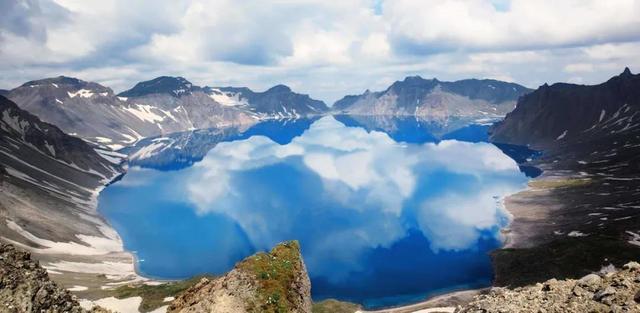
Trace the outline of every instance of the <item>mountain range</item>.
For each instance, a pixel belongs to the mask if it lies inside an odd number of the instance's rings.
[[[48,266],[87,261],[130,263],[132,257],[123,255],[120,238],[97,212],[97,196],[100,190],[124,172],[127,155],[111,151],[126,146],[122,151],[132,156],[132,163],[159,169],[166,165],[165,158],[182,157],[195,151],[200,156],[228,136],[248,136],[261,133],[256,121],[333,113],[347,114],[343,121],[372,130],[384,130],[391,134],[403,125],[386,121],[385,116],[414,117],[431,125],[446,124],[439,137],[445,138],[459,126],[451,121],[492,121],[506,114],[506,118],[490,127],[490,141],[509,145],[523,145],[542,150],[536,158],[518,158],[518,164],[543,169],[543,175],[530,182],[530,188],[505,200],[505,205],[514,216],[506,232],[509,238],[506,247],[492,252],[496,285],[521,286],[552,278],[578,277],[600,269],[604,260],[616,266],[640,257],[640,220],[639,209],[640,175],[640,75],[625,71],[599,85],[546,84],[533,91],[518,85],[490,80],[467,80],[448,83],[413,76],[394,83],[387,90],[346,97],[328,108],[323,103],[279,85],[264,92],[254,92],[247,88],[223,87],[198,87],[179,77],[161,77],[141,83],[119,94],[102,85],[64,76],[28,82],[17,88],[0,92],[0,115],[0,213],[6,226],[0,228],[1,240],[31,249]],[[293,133],[303,132],[307,124],[298,122]],[[283,136],[272,140],[286,143],[291,138]],[[87,274],[94,280],[102,279],[99,275]],[[80,254],[69,257],[69,250]]]
[[[402,116],[415,116],[425,120],[443,123],[453,117],[459,119],[491,119],[500,118],[513,109],[518,98],[532,90],[517,84],[487,79],[483,80],[471,79],[450,82],[440,81],[436,79],[425,79],[419,76],[412,76],[394,83],[384,91],[373,92],[367,91],[360,95],[353,95],[347,96],[335,102],[332,108],[335,112],[352,115],[379,115]]]
[[[293,118],[323,113],[327,111],[326,105],[305,95],[295,93],[288,87],[281,85],[276,86],[264,92],[254,92],[247,88],[238,88],[228,87],[220,88],[195,86],[182,77],[161,77],[148,81],[138,83],[132,88],[117,95],[109,88],[96,83],[83,81],[75,78],[61,76],[28,82],[6,93],[7,97],[44,121],[58,126],[64,131],[92,142],[105,145],[113,149],[118,149],[133,143],[141,138],[188,130],[249,124],[264,119]]]

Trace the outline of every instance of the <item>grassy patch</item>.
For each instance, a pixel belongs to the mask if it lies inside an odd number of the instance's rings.
[[[362,308],[361,306],[353,303],[346,302],[342,302],[337,300],[332,299],[328,299],[313,304],[312,313],[353,313]]]
[[[182,281],[170,282],[165,284],[154,286],[141,284],[137,285],[128,285],[119,287],[113,291],[113,296],[119,299],[140,296],[142,299],[139,309],[142,312],[148,312],[167,304],[169,304],[162,301],[167,297],[175,297],[185,290],[198,283],[203,276],[197,276],[190,279]]]
[[[570,178],[568,179],[546,180],[534,180],[529,182],[529,186],[534,188],[543,189],[549,189],[564,188],[584,186],[591,184],[592,180],[588,178]]]
[[[298,241],[290,241],[278,245],[268,253],[258,253],[246,259],[237,265],[238,269],[249,273],[255,276],[258,283],[258,304],[248,304],[248,311],[271,313],[281,313],[292,312],[291,308],[295,305],[295,299],[291,299],[292,294],[290,289],[293,284],[296,277],[302,270],[302,263]]]

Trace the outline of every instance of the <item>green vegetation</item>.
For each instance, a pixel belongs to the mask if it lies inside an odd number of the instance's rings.
[[[332,299],[328,299],[320,302],[314,303],[312,311],[314,313],[353,313],[361,309],[361,306],[359,305],[347,302],[343,302],[336,300]]]
[[[574,187],[578,187],[588,185],[592,183],[592,180],[588,178],[567,178],[569,179],[545,180],[534,180],[529,182],[529,186],[534,188],[545,189],[565,188]]]
[[[277,246],[268,253],[258,253],[246,259],[237,265],[238,269],[255,276],[259,284],[258,289],[258,304],[252,303],[248,304],[247,310],[251,312],[280,313],[284,313],[292,311],[290,308],[295,307],[296,299],[291,298],[293,293],[291,289],[295,284],[296,275],[302,271],[302,263],[299,244],[297,241],[288,241]]]
[[[203,277],[212,278],[208,276],[198,276],[182,281],[170,282],[160,285],[153,286],[142,284],[121,286],[113,291],[113,296],[119,299],[140,296],[142,299],[139,309],[142,312],[148,312],[167,304],[169,304],[162,301],[167,297],[175,297],[181,293],[199,282]]]

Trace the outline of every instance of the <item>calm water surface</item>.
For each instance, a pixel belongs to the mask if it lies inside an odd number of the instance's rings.
[[[259,250],[267,250],[283,240],[298,239],[312,282],[314,299],[335,298],[361,303],[368,307],[378,307],[418,301],[429,295],[453,289],[478,287],[490,284],[492,273],[488,251],[500,246],[499,229],[508,219],[500,203],[501,198],[522,188],[527,180],[514,161],[495,146],[486,142],[486,126],[475,125],[452,129],[437,127],[410,119],[376,120],[338,116],[285,122],[270,121],[242,130],[205,130],[146,140],[133,152],[132,166],[123,179],[105,189],[99,197],[99,209],[122,236],[126,249],[136,252],[139,260],[138,269],[144,275],[168,279],[183,278],[202,273],[223,273],[232,268],[235,262]]]

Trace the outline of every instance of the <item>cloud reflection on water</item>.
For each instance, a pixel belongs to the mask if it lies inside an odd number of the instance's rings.
[[[255,136],[244,140],[221,143],[211,150],[201,162],[193,166],[184,177],[185,194],[199,214],[216,213],[225,215],[236,221],[256,248],[267,249],[283,239],[300,239],[303,244],[306,261],[314,274],[326,274],[337,280],[350,272],[362,270],[361,258],[366,249],[389,246],[405,236],[412,227],[417,227],[430,242],[432,251],[472,249],[484,232],[493,230],[505,216],[496,198],[517,191],[525,181],[516,163],[491,144],[450,141],[420,145],[397,143],[384,133],[345,126],[331,117],[325,117],[314,123],[302,136],[294,138],[289,144],[280,145],[263,136]]]

